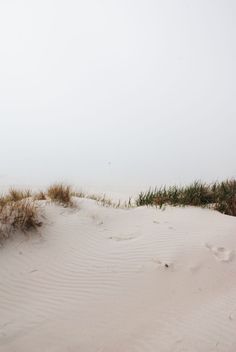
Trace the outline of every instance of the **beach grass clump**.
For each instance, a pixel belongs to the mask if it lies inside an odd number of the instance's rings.
[[[44,191],[40,191],[34,195],[34,200],[38,200],[39,201],[43,200],[47,200],[47,197],[45,192]]]
[[[0,207],[2,207],[7,204],[11,202],[16,202],[25,199],[29,198],[33,195],[32,194],[31,190],[27,189],[28,190],[22,190],[14,188],[10,188],[9,192],[7,194],[0,196]]]
[[[11,188],[7,194],[0,196],[0,207],[2,207],[10,202],[14,202],[29,198],[33,195],[32,194],[30,190],[20,190],[13,188]]]
[[[215,209],[221,212],[222,213],[233,216],[236,216],[236,180],[227,180],[221,183],[213,185],[214,191],[217,195],[215,205],[214,204]]]
[[[72,206],[72,194],[71,187],[67,185],[61,184],[54,184],[48,188],[47,194],[48,196],[52,201],[60,204],[67,207],[70,206]]]
[[[28,198],[32,196],[32,194],[31,190],[27,189],[28,190],[22,190],[14,188],[10,188],[8,195],[9,202],[10,201],[20,201],[20,200]]]
[[[184,206],[195,206],[206,207],[208,206],[225,214],[229,215],[236,216],[236,180],[228,180],[221,182],[216,182],[212,184],[207,184],[200,181],[196,181],[189,185],[185,186],[173,186],[150,189],[146,192],[141,192],[136,201],[137,206],[149,205],[162,207],[163,205]]]
[[[6,202],[0,206],[0,240],[6,239],[13,233],[17,231],[26,232],[31,230],[35,230],[42,225],[39,214],[38,208],[34,201],[29,199],[23,199],[16,201],[10,201]]]
[[[202,183],[198,181],[197,181],[192,184],[188,186],[184,187],[181,188],[178,201],[184,205],[201,206],[205,206],[214,202],[214,198],[215,196],[213,192],[212,191],[211,186],[206,184],[207,183]]]

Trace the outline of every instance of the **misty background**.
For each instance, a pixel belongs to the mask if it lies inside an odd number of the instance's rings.
[[[22,185],[46,185],[55,181],[69,182],[80,187],[89,187],[97,190],[132,193],[156,185],[191,182],[197,178],[208,182],[236,176],[235,152],[236,146],[236,72],[235,68],[236,50],[236,2],[232,0],[116,0],[54,0],[1,0],[0,7],[0,186],[13,184]]]

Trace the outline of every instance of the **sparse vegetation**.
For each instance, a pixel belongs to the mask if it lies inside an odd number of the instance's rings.
[[[105,194],[101,195],[93,194],[91,194],[86,197],[87,198],[93,200],[95,200],[97,203],[102,205],[103,206],[117,208],[120,206],[120,201],[116,202],[112,201],[112,199],[108,198],[107,197]]]
[[[50,199],[54,202],[55,202],[67,207],[70,206],[72,206],[72,194],[71,187],[63,184],[54,184],[48,188],[47,194]]]
[[[106,194],[86,194],[83,192],[75,192],[73,195],[80,198],[84,198],[94,200],[99,204],[105,207],[118,208],[126,209],[129,208],[136,206],[132,200],[132,199],[133,198],[129,197],[128,201],[122,201],[124,202],[120,201],[122,200],[114,201],[110,198],[107,197]]]
[[[146,192],[141,192],[136,201],[137,206],[149,205],[162,207],[163,205],[184,206],[188,205],[206,207],[208,206],[225,214],[229,215],[236,216],[236,179],[217,182],[212,184],[208,184],[197,181],[190,185],[182,187],[174,186],[151,189]]]

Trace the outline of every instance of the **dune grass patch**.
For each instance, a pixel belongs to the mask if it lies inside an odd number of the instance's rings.
[[[198,181],[186,186],[175,186],[167,187],[165,186],[160,188],[150,189],[148,191],[140,193],[136,201],[137,206],[149,205],[162,207],[163,205],[184,206],[190,205],[191,206],[210,207],[227,215],[236,216],[236,179],[226,180],[226,181],[209,184]]]

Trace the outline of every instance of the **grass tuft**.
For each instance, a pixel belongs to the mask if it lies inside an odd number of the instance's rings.
[[[54,202],[61,204],[65,206],[72,206],[72,193],[71,188],[72,187],[61,184],[54,184],[48,188],[47,194],[50,199]]]
[[[43,200],[47,200],[47,197],[45,193],[46,192],[40,191],[34,195],[34,200],[40,200],[38,201]]]
[[[0,240],[8,238],[11,234],[17,231],[26,232],[30,230],[34,230],[38,227],[42,225],[42,223],[39,219],[38,209],[36,205],[32,200],[27,199],[23,199],[18,201],[10,201],[6,203],[0,207]]]
[[[11,202],[16,202],[25,199],[29,198],[32,196],[32,192],[29,190],[21,190],[13,188],[10,188],[9,192],[3,196],[0,196],[0,207],[2,207],[7,204]]]
[[[32,192],[29,190],[20,190],[13,188],[11,188],[8,195],[9,201],[20,201],[20,200],[28,198],[32,196]]]

